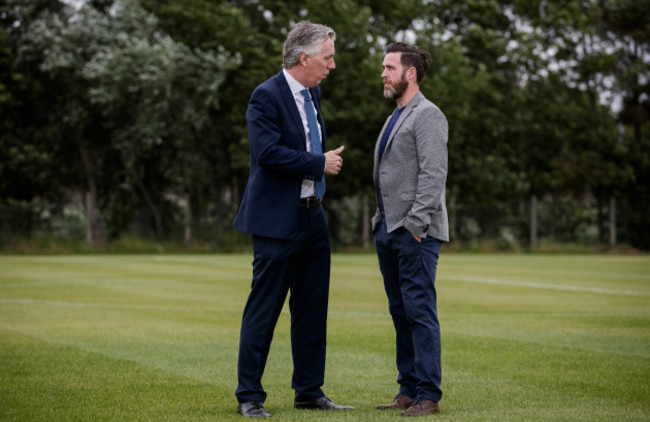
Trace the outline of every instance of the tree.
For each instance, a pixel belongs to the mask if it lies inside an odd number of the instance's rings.
[[[622,106],[618,115],[619,121],[626,128],[617,147],[623,151],[623,161],[627,163],[625,177],[610,179],[610,184],[606,185],[603,193],[612,196],[623,196],[627,207],[626,229],[628,238],[633,245],[647,249],[650,245],[647,234],[650,230],[650,222],[647,217],[650,200],[650,190],[646,181],[650,179],[650,20],[650,3],[632,0],[603,0],[598,2],[602,9],[602,21],[605,32],[604,36],[614,47],[615,67],[611,74],[616,78],[612,89],[622,98]],[[616,215],[616,201],[610,201],[610,214]]]
[[[37,205],[47,201],[59,201],[74,181],[75,163],[70,162],[70,143],[53,142],[61,133],[60,120],[55,112],[62,109],[66,92],[61,83],[43,74],[39,67],[39,58],[34,55],[26,55],[24,43],[31,27],[45,15],[60,13],[66,7],[58,1],[25,1],[15,0],[0,3],[1,39],[1,54],[3,64],[0,79],[0,114],[1,118],[0,143],[0,195],[2,206],[9,213],[4,220],[6,231],[28,236],[37,227],[38,213],[44,211]]]
[[[41,70],[60,77],[69,89],[62,117],[65,127],[78,147],[86,181],[87,240],[98,241],[98,178],[110,179],[109,189],[120,186],[126,191],[137,190],[154,215],[156,234],[162,235],[162,214],[158,205],[168,192],[178,191],[185,195],[197,187],[197,173],[208,166],[199,154],[187,153],[200,143],[210,125],[210,115],[218,106],[218,89],[224,78],[224,71],[238,65],[238,58],[227,54],[223,50],[215,52],[189,48],[159,31],[156,18],[146,12],[133,0],[117,1],[105,11],[97,10],[89,4],[83,4],[78,10],[70,7],[57,14],[50,14],[35,22],[25,36],[24,55],[42,55]],[[116,156],[118,165],[114,167],[104,159],[108,156]],[[145,184],[145,176],[149,177],[148,181],[156,186]],[[113,204],[103,203],[109,209]]]
[[[369,237],[368,221],[372,206],[372,155],[378,132],[395,105],[381,96],[381,64],[386,43],[402,40],[415,43],[432,53],[434,60],[420,89],[442,109],[450,123],[448,197],[453,238],[469,240],[482,230],[482,237],[498,237],[505,228],[536,243],[535,226],[566,241],[575,240],[576,220],[597,211],[601,241],[609,224],[610,234],[647,249],[648,218],[650,158],[648,4],[631,0],[572,0],[554,3],[544,0],[406,0],[228,0],[85,0],[81,1],[9,0],[0,3],[0,203],[6,216],[21,208],[16,218],[3,217],[3,227],[30,229],[41,204],[60,209],[72,197],[84,196],[89,241],[118,236],[135,226],[161,237],[175,237],[182,227],[189,242],[193,230],[210,240],[232,237],[231,220],[248,175],[249,156],[245,112],[252,90],[281,68],[282,43],[293,22],[306,19],[332,26],[337,31],[337,67],[323,83],[323,109],[330,147],[346,145],[344,171],[329,183],[326,205],[334,242],[367,244]],[[544,214],[550,203],[570,202],[576,216],[563,220]],[[540,223],[530,209],[536,198],[540,199]]]
[[[585,124],[573,131],[576,135],[571,146],[574,152],[574,159],[564,161],[564,168],[571,161],[572,184],[569,189],[576,190],[575,182],[582,180],[581,191],[594,194],[599,204],[599,225],[600,238],[604,239],[604,224],[601,210],[606,203],[610,204],[610,216],[616,214],[614,198],[631,185],[638,185],[635,170],[638,157],[649,156],[634,147],[644,145],[640,129],[648,116],[647,88],[648,56],[650,47],[647,21],[650,11],[648,3],[624,0],[582,1],[575,0],[562,5],[550,2],[521,2],[518,11],[530,19],[531,23],[541,29],[543,36],[539,38],[541,49],[549,54],[554,70],[548,71],[558,75],[565,84],[575,89],[572,99],[580,101],[580,115],[575,117]],[[619,123],[633,127],[635,141],[629,142],[616,128],[612,117],[616,110],[616,98],[622,99],[623,106],[618,116]],[[615,244],[615,238],[609,242]]]

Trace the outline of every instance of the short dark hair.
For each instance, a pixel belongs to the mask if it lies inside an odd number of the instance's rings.
[[[417,82],[420,83],[431,61],[431,57],[428,52],[416,46],[401,42],[396,42],[386,46],[386,53],[401,53],[401,57],[400,61],[403,67],[407,68],[414,67],[417,73]]]

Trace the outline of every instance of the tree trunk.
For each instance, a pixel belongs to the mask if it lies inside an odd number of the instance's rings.
[[[536,251],[538,244],[538,231],[537,227],[538,223],[538,214],[537,210],[538,206],[538,199],[534,194],[531,198],[530,215],[530,247],[531,251]]]
[[[156,236],[161,239],[163,233],[162,226],[162,215],[160,210],[153,201],[146,188],[138,177],[135,177],[135,181],[137,186],[142,194],[151,212],[154,219],[155,228]]]
[[[89,244],[94,244],[98,242],[101,236],[101,235],[98,223],[97,200],[97,190],[95,181],[93,168],[86,148],[81,139],[81,134],[77,133],[77,146],[78,146],[84,171],[86,177],[87,189],[84,193],[84,197],[86,224],[86,242]]]
[[[597,220],[598,238],[598,242],[605,242],[605,235],[604,220],[605,218],[603,210],[603,204],[600,196],[596,198],[597,212]]]
[[[184,231],[184,242],[186,247],[189,248],[190,244],[192,240],[192,214],[191,195],[187,193],[186,197],[185,216],[184,226],[185,224]]]
[[[371,230],[370,225],[370,220],[369,201],[368,196],[365,192],[362,196],[362,222],[361,226],[362,232],[362,245],[364,249],[368,248],[370,244],[370,234]]]
[[[611,198],[610,196],[609,213],[609,246],[612,248],[617,245],[617,206],[616,199],[613,195]]]
[[[457,233],[457,217],[456,196],[452,194],[449,198],[448,208],[449,218],[449,225],[450,237],[456,237]]]
[[[98,241],[99,237],[99,232],[97,228],[96,219],[96,193],[93,186],[88,191],[84,193],[85,200],[86,224],[86,242],[89,244],[94,244]],[[89,183],[94,185],[94,183],[90,182]]]

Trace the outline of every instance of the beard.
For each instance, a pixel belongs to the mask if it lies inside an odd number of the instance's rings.
[[[384,94],[385,98],[393,100],[399,99],[404,93],[408,87],[408,83],[405,78],[405,71],[401,77],[400,81],[396,83],[391,82],[391,86],[384,90]]]

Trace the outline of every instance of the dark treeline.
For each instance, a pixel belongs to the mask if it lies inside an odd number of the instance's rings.
[[[371,238],[367,224],[375,206],[371,177],[373,147],[382,124],[395,105],[382,97],[381,64],[385,43],[397,40],[411,41],[431,52],[434,59],[420,89],[445,112],[450,124],[448,198],[453,244],[471,247],[489,241],[505,250],[535,250],[542,242],[610,246],[621,244],[650,250],[650,126],[649,122],[650,2],[639,0],[467,0],[229,0],[0,0],[0,250],[10,250],[16,239],[51,238],[104,244],[127,236],[213,245],[214,250],[229,250],[248,242],[230,228],[248,173],[248,142],[244,114],[252,89],[280,69],[283,40],[292,23],[305,19],[331,26],[337,31],[336,70],[323,82],[323,108],[330,148],[345,145],[343,173],[329,182],[326,205],[336,246],[367,246]]]

